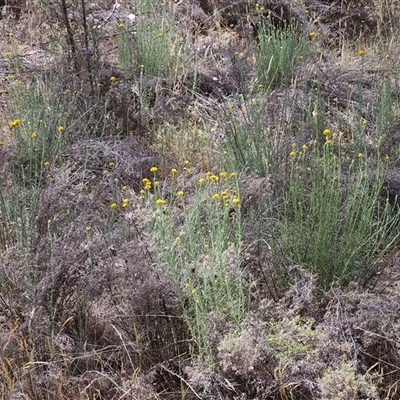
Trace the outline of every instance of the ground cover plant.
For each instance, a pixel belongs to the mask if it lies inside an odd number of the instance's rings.
[[[0,396],[7,399],[398,399],[400,395],[399,251],[400,195],[399,133],[399,1],[393,0],[327,2],[320,0],[291,1],[277,0],[228,2],[212,1],[44,1],[27,4],[12,0],[3,7],[0,22],[2,79],[0,151]]]

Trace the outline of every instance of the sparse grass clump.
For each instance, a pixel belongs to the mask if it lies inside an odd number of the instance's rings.
[[[193,179],[191,175],[195,173],[187,164],[180,175],[176,167],[171,170],[170,187],[163,187],[157,179],[157,167],[150,170],[154,174],[151,180],[144,178],[143,198],[144,204],[154,208],[154,219],[151,227],[155,234],[156,246],[155,253],[164,270],[174,283],[182,303],[182,312],[195,343],[195,350],[202,358],[210,363],[215,362],[215,344],[212,338],[213,324],[219,325],[218,329],[222,332],[240,324],[246,310],[247,306],[242,284],[240,265],[241,237],[242,233],[239,189],[236,173],[223,171],[219,173],[196,174],[197,181],[193,188]]]
[[[354,282],[367,283],[376,273],[379,268],[375,262],[389,251],[398,237],[397,227],[400,222],[397,207],[381,199],[381,192],[385,174],[385,163],[378,159],[378,163],[369,161],[366,154],[360,152],[352,159],[346,160],[340,149],[340,137],[333,139],[326,138],[326,143],[319,148],[318,142],[308,148],[305,144],[302,148],[293,147],[289,154],[290,160],[288,183],[282,194],[282,230],[278,227],[277,239],[285,254],[290,254],[294,261],[303,265],[308,265],[311,271],[316,274],[321,285],[327,289],[337,280],[344,285]],[[334,151],[334,140],[338,141],[339,152]]]
[[[278,85],[289,86],[294,77],[293,73],[296,66],[304,60],[308,55],[308,47],[309,45],[307,36],[301,32],[298,32],[286,22],[284,28],[274,26],[270,15],[267,19],[267,24],[261,23],[258,29],[259,47],[256,54],[255,74],[256,73],[258,87],[267,90],[272,89]]]

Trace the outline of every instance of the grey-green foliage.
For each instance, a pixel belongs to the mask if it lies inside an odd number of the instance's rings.
[[[280,194],[283,200],[276,236],[285,254],[291,257],[294,262],[306,265],[318,278],[319,284],[326,288],[338,280],[342,285],[347,285],[354,280],[365,284],[376,272],[379,267],[375,261],[389,250],[398,237],[398,228],[400,217],[396,207],[382,200],[381,193],[385,170],[380,161],[378,165],[369,161],[365,154],[359,153],[344,171],[345,158],[335,152],[330,144],[326,143],[320,150],[316,144],[314,152],[310,147],[301,154],[294,152],[291,162],[289,179]]]

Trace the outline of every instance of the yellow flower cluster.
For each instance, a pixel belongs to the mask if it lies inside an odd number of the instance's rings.
[[[263,12],[265,8],[258,3],[257,2],[255,6],[256,8],[259,12]]]
[[[214,200],[218,200],[221,198],[223,201],[225,206],[229,206],[230,203],[237,205],[241,202],[237,196],[237,191],[233,189],[229,190],[230,194],[226,190],[221,192],[222,193],[215,193],[211,196]]]
[[[143,185],[144,185],[144,189],[147,190],[151,189],[152,184],[150,180],[146,178],[145,177],[142,181]]]
[[[333,145],[334,143],[334,139],[338,137],[341,138],[343,134],[343,132],[339,131],[339,133],[335,132],[331,132],[331,130],[327,128],[321,133],[325,136],[326,140],[326,143],[330,144],[328,145]]]
[[[186,290],[193,296],[194,296],[195,303],[197,304],[199,303],[199,299],[198,298],[196,295],[197,291],[196,288],[192,287],[191,289],[191,285],[188,283],[186,283],[185,286]]]
[[[10,128],[14,128],[18,126],[18,124],[19,126],[21,122],[20,119],[15,119],[9,123],[10,127]]]
[[[224,179],[229,177],[228,176],[232,177],[236,177],[236,172],[232,172],[229,174],[228,172],[224,171],[220,172],[218,176],[212,172],[208,171],[210,172],[207,172],[205,178],[200,178],[199,181],[201,183],[205,182],[205,180],[207,180],[214,183],[217,183],[220,179],[220,178]]]

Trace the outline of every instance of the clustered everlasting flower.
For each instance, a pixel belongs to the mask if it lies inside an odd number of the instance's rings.
[[[13,128],[17,127],[21,123],[20,119],[15,119],[9,123],[10,127]]]
[[[144,189],[147,190],[151,189],[152,184],[150,180],[146,178],[145,177],[142,181],[143,185],[144,185]]]

